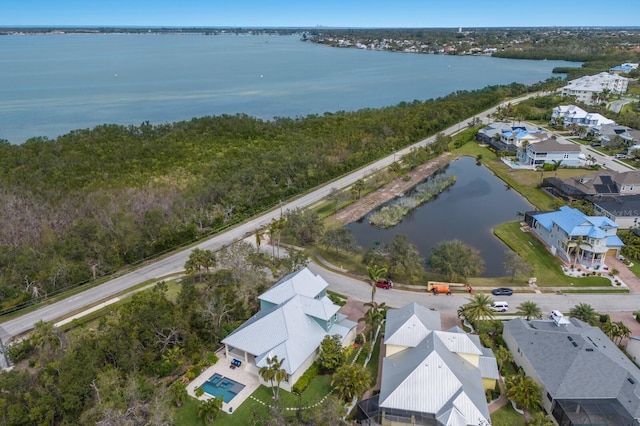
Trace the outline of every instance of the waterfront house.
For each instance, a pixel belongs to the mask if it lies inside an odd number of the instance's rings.
[[[616,195],[626,196],[640,194],[640,171],[617,172],[608,170],[600,170],[595,173],[562,179],[555,177],[545,178],[540,186],[548,192],[553,195],[568,201],[581,200],[591,197],[596,197]]]
[[[469,335],[457,326],[445,331],[440,331],[440,318],[439,313],[412,302],[400,309],[388,309],[385,333],[385,357],[383,361],[380,393],[358,404],[358,419],[384,425],[420,424],[425,425],[485,425],[491,423],[485,394],[486,390],[495,388],[499,376],[495,358],[491,350],[482,346],[477,335]]]
[[[586,162],[586,156],[581,152],[581,148],[577,145],[569,143],[562,144],[552,139],[545,139],[547,140],[529,144],[518,151],[518,160],[520,164],[530,166],[541,167],[545,164],[559,164],[565,167],[583,167]]]
[[[275,356],[280,360],[284,360],[282,367],[287,372],[287,379],[280,385],[284,389],[290,391],[292,386],[317,358],[319,345],[326,336],[339,335],[343,346],[351,345],[354,341],[357,324],[338,312],[340,307],[332,302],[326,295],[327,283],[321,276],[313,274],[309,269],[305,268],[285,277],[268,290],[259,296],[260,311],[221,341],[225,346],[225,355],[227,359],[235,359],[241,361],[242,368],[258,376],[259,369],[267,365],[267,358]],[[269,385],[259,378],[262,384]]]
[[[552,212],[528,213],[526,220],[535,234],[549,247],[550,251],[568,263],[577,264],[596,270],[605,269],[607,255],[618,257],[623,243],[617,235],[618,224],[604,216],[587,216],[579,210],[564,205],[557,211]]]
[[[582,425],[614,426],[627,425],[639,425],[640,411],[640,370],[627,357],[598,327],[594,327],[574,318],[570,318],[562,324],[553,320],[540,320],[526,321],[520,317],[505,323],[503,337],[517,365],[542,388],[542,403],[546,412],[552,415],[556,423],[561,426]]]

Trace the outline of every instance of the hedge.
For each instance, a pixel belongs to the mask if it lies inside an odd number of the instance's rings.
[[[293,386],[292,390],[294,393],[301,394],[307,387],[313,378],[317,376],[319,372],[319,367],[317,363],[313,363],[311,367],[299,378]]]

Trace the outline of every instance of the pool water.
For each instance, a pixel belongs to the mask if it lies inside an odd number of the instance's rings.
[[[225,403],[229,403],[245,386],[221,375],[216,373],[202,385],[204,392],[214,397],[221,397]]]

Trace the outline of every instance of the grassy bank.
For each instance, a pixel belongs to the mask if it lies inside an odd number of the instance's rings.
[[[578,277],[570,277],[563,274],[561,269],[562,263],[558,258],[552,255],[540,241],[531,234],[521,230],[519,222],[510,222],[497,226],[494,230],[494,234],[529,263],[533,270],[532,276],[537,277],[537,286],[543,287],[611,287],[610,281],[605,278],[596,276]]]
[[[557,200],[545,192],[539,189],[538,186],[544,178],[557,176],[559,178],[565,178],[593,173],[595,173],[595,170],[562,168],[555,171],[550,171],[544,172],[540,171],[511,169],[498,158],[497,155],[487,148],[474,143],[469,143],[455,151],[455,154],[461,156],[471,156],[477,158],[481,154],[481,161],[493,172],[508,185],[522,195],[532,204],[540,210],[555,210],[557,207]]]

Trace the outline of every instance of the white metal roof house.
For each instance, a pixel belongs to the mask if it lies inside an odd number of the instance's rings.
[[[533,214],[530,226],[533,232],[550,247],[551,252],[568,262],[575,261],[587,268],[599,269],[605,265],[606,255],[618,256],[620,249],[624,244],[616,234],[619,226],[610,219],[604,216],[588,216],[576,209],[564,205],[558,211]]]
[[[439,313],[414,303],[400,309],[388,310],[387,315],[387,327],[385,331],[385,342],[386,355],[383,361],[380,394],[358,404],[359,418],[372,420],[381,425],[399,425],[404,424],[454,426],[481,425],[491,424],[484,390],[495,387],[498,374],[496,361],[490,349],[482,347],[477,335],[469,335],[457,327],[444,331],[432,329],[440,326]]]
[[[284,360],[283,367],[288,375],[287,380],[281,384],[282,388],[290,391],[292,386],[317,357],[317,350],[325,336],[340,335],[342,341],[345,346],[353,343],[357,324],[338,312],[339,308],[326,295],[327,284],[321,276],[314,275],[309,269],[305,268],[285,277],[259,297],[261,310],[223,340],[227,358],[234,358],[242,361],[242,367],[258,376],[259,368],[267,365],[267,358],[276,355],[279,360]]]
[[[574,123],[580,126],[585,126],[591,129],[598,128],[603,125],[608,124],[615,124],[615,121],[607,118],[598,113],[590,113],[574,105],[560,105],[553,108],[551,116],[552,120],[561,120],[564,127],[567,127]]]
[[[640,413],[640,371],[598,327],[593,327],[575,318],[569,318],[569,324],[560,326],[551,320],[538,320],[528,321],[518,318],[505,323],[503,337],[514,357],[514,362],[542,387],[542,400],[545,410],[552,415],[560,426],[583,425],[614,426],[639,425]]]

